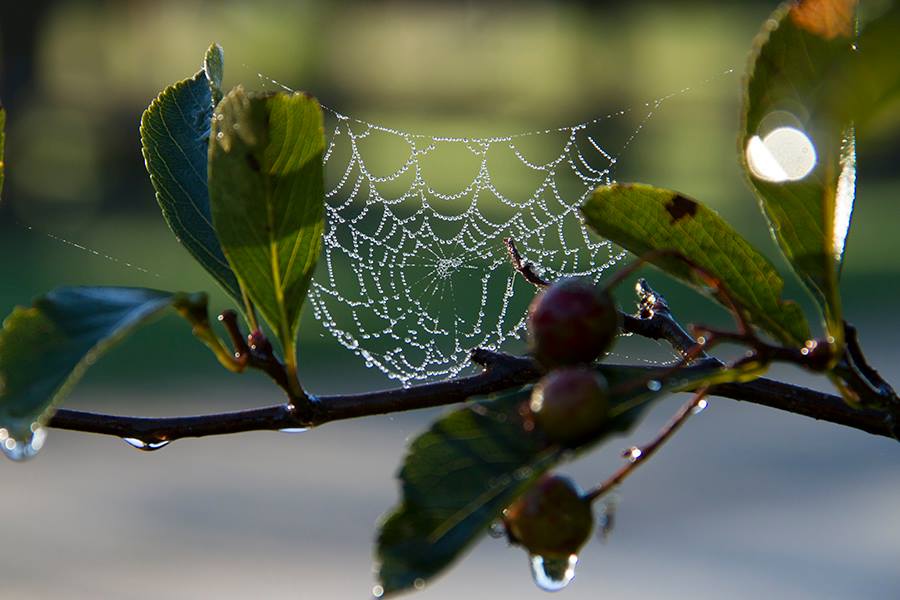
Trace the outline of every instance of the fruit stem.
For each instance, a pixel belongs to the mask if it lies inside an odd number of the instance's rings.
[[[641,447],[633,447],[625,452],[625,456],[629,461],[605,481],[598,486],[583,495],[586,500],[593,502],[607,494],[623,481],[641,464],[648,459],[681,427],[701,404],[707,394],[708,388],[704,387],[696,392],[692,398],[679,409],[669,422],[665,425],[651,442]]]

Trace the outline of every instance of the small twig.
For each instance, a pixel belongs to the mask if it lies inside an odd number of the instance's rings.
[[[651,288],[645,279],[641,278],[636,283],[635,290],[639,298],[638,315],[622,315],[623,331],[652,339],[662,339],[668,342],[682,358],[700,358],[706,360],[711,358],[702,348],[698,348],[698,342],[677,321],[672,314],[664,297]]]
[[[509,237],[503,239],[513,267],[525,280],[539,288],[547,287],[550,283],[539,276],[534,270],[534,266],[530,263],[524,261],[520,254],[513,238]]]
[[[882,377],[878,371],[869,364],[863,352],[858,339],[858,333],[856,327],[845,321],[844,326],[845,332],[846,350],[850,363],[867,381],[871,389],[889,404],[897,407],[900,403],[893,387]]]
[[[732,295],[725,285],[715,276],[697,263],[680,252],[669,249],[659,249],[650,251],[637,257],[635,261],[620,270],[607,282],[607,286],[612,288],[618,285],[625,279],[647,263],[653,264],[657,260],[661,258],[671,258],[683,263],[690,269],[692,273],[714,292],[715,296],[720,300],[733,315],[737,323],[739,331],[748,335],[754,335],[752,327],[746,319],[741,309],[740,304]]]
[[[242,333],[239,328],[237,313],[233,310],[224,310],[218,317],[218,321],[222,324],[232,343],[235,361],[242,366],[246,367],[250,358],[250,350]]]
[[[629,461],[601,484],[584,495],[586,499],[592,502],[600,498],[612,490],[628,477],[634,470],[653,455],[687,420],[698,406],[704,399],[707,394],[707,389],[703,388],[695,393],[691,400],[684,404],[651,442],[641,447],[634,447],[628,450],[625,455]]]
[[[284,365],[275,354],[271,343],[261,331],[257,330],[252,332],[246,338],[240,329],[237,312],[231,310],[225,310],[219,315],[218,319],[225,329],[234,347],[234,359],[242,368],[249,367],[259,370],[267,374],[288,396],[294,406],[301,409],[304,417],[309,418],[310,407],[307,395],[298,397],[294,389],[291,385],[290,378]]]

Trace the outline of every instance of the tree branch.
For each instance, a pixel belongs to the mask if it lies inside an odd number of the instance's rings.
[[[516,388],[537,381],[543,372],[531,358],[515,356],[476,348],[470,358],[484,369],[478,374],[440,382],[359,394],[310,397],[301,415],[291,402],[242,411],[193,416],[159,418],[118,416],[64,409],[59,409],[47,424],[54,428],[132,438],[151,444],[189,437],[199,437],[254,431],[272,431],[313,427],[334,421],[455,404],[473,398]],[[709,388],[708,394],[761,405],[857,429],[871,434],[897,438],[896,424],[888,411],[850,408],[841,397],[760,377],[752,382],[720,384]],[[640,302],[638,315],[623,315],[623,330],[648,338],[666,340],[685,358],[698,357],[703,359],[682,367],[686,371],[708,368],[702,363],[719,360],[698,352],[697,344],[672,315],[665,300],[641,279],[636,287]],[[528,266],[518,261],[514,243],[510,240],[507,245],[517,270],[527,278]],[[646,369],[649,377],[655,367],[639,367]]]
[[[60,408],[50,421],[49,426],[54,428],[140,439],[145,442],[171,441],[187,437],[200,437],[254,431],[273,431],[317,426],[328,422],[454,404],[476,397],[514,388],[536,381],[540,376],[540,371],[530,359],[480,350],[474,353],[489,366],[481,373],[453,380],[361,394],[321,396],[314,398],[314,419],[309,422],[302,421],[287,403],[241,411],[195,416],[161,418],[116,416]],[[764,378],[750,382],[722,384],[710,388],[708,394],[761,405],[861,430],[874,435],[895,437],[892,420],[887,412],[851,409],[840,397]],[[685,366],[687,371],[704,366]]]

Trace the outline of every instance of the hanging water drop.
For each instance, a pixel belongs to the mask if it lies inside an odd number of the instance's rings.
[[[277,430],[282,433],[295,434],[302,433],[308,431],[308,428],[298,427],[294,428],[284,428]]]
[[[637,461],[644,454],[641,448],[635,446],[628,449],[623,453],[623,457],[633,463]]]
[[[16,439],[10,436],[8,430],[4,428],[0,428],[0,449],[6,457],[14,461],[18,462],[26,460],[36,455],[43,446],[46,436],[46,429],[34,423],[31,428],[32,430],[30,435],[21,439]]]
[[[662,387],[662,383],[657,380],[653,379],[647,382],[647,388],[651,391],[655,392],[660,391]]]
[[[507,537],[507,529],[503,521],[498,519],[492,522],[489,528],[488,533],[491,538],[498,539],[502,538]]]
[[[164,447],[171,443],[171,440],[162,440],[149,442],[138,438],[122,438],[125,443],[136,449],[143,451],[154,451]]]
[[[701,399],[691,411],[694,415],[698,414],[704,411],[708,406],[708,401],[705,399]]]
[[[577,554],[572,554],[567,557],[545,557],[538,555],[532,555],[530,559],[532,575],[536,585],[544,591],[553,592],[565,589],[575,576],[575,569],[578,559]]]

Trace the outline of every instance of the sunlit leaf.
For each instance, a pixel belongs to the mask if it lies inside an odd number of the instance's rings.
[[[472,403],[437,420],[427,431],[412,442],[399,475],[402,486],[402,501],[384,520],[377,538],[378,580],[386,596],[424,583],[447,567],[484,534],[505,508],[544,472],[573,454],[546,444],[539,432],[526,430],[520,409],[530,394],[530,387],[498,398]],[[631,428],[653,401],[666,392],[696,387],[706,380],[733,376],[716,367],[698,367],[678,372],[601,365],[599,369],[606,377],[612,389],[619,391],[612,400],[610,420],[594,439],[575,451],[584,450]]]
[[[839,342],[842,338],[841,305],[838,280],[855,197],[855,133],[853,121],[834,94],[850,97],[853,91],[845,88],[847,67],[854,59],[856,0],[805,0],[783,4],[766,22],[754,46],[743,104],[740,156],[750,182],[758,196],[780,248],[816,298],[824,312],[829,331]]]
[[[186,303],[205,303],[205,296],[178,294],[138,288],[96,287],[62,287],[36,299],[31,307],[18,307],[6,318],[0,331],[0,430],[4,430],[4,441],[27,439],[38,425],[45,423],[54,412],[54,408],[78,381],[87,369],[111,346],[170,306]]]
[[[324,224],[324,178],[323,155],[325,146],[322,111],[317,101],[306,95],[281,93],[261,95],[247,93],[240,86],[227,94],[217,107],[212,129],[214,138],[209,151],[209,175],[213,220],[227,258],[255,305],[280,339],[290,366],[302,306],[321,247]]]
[[[212,224],[207,179],[208,144],[214,101],[221,97],[222,55],[221,48],[214,44],[207,52],[204,68],[191,78],[179,82],[166,89],[151,104],[142,116],[140,131],[144,158],[163,216],[176,237],[192,255],[222,286],[240,307],[244,306],[239,284],[226,259]]]
[[[598,188],[581,209],[587,223],[594,231],[638,256],[661,250],[676,252],[686,257],[720,282],[743,310],[748,320],[786,344],[800,346],[809,336],[808,324],[799,306],[781,298],[784,282],[772,264],[715,212],[692,199],[673,191],[640,184],[614,184]],[[650,261],[668,273],[705,291],[709,290],[706,283],[691,266],[673,256],[653,256]],[[716,292],[713,296],[729,306],[722,294]]]

